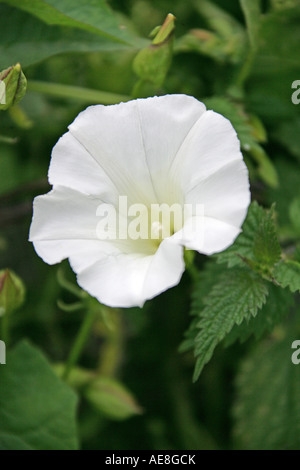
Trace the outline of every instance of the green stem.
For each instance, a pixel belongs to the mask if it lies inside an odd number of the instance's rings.
[[[81,354],[90,332],[91,328],[93,325],[95,317],[95,312],[93,310],[87,313],[83,321],[71,350],[67,360],[65,369],[62,377],[65,381],[67,379],[73,367],[78,361]]]
[[[242,66],[237,77],[236,82],[235,81],[236,86],[241,87],[245,84],[244,83],[251,71],[253,63],[256,53],[253,49],[250,49],[247,56],[245,61]]]
[[[76,100],[88,103],[92,103],[113,104],[130,100],[130,96],[103,91],[84,88],[80,87],[54,83],[31,80],[28,83],[28,91],[32,91],[45,94],[56,97],[75,99]]]
[[[122,325],[122,319],[120,310],[115,309],[111,309],[110,313],[113,324],[111,328],[107,328],[104,344],[101,350],[98,370],[100,374],[110,377],[114,377],[119,364],[122,353],[123,340]]]

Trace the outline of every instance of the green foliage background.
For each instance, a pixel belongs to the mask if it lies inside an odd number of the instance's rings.
[[[300,8],[298,0],[112,0],[107,3],[103,0],[0,0],[0,71],[20,63],[27,80],[27,89],[24,99],[25,79],[17,66],[10,76],[10,106],[0,106],[0,316],[0,337],[7,345],[6,365],[0,363],[0,449],[300,449],[300,366],[292,363],[292,342],[300,338],[300,105],[292,103],[293,82],[300,79]],[[52,148],[67,126],[88,104],[110,104],[134,98],[168,93],[190,94],[230,119],[238,134],[250,175],[252,202],[241,234],[231,248],[209,258],[187,252],[187,269],[179,285],[147,303],[143,309],[133,308],[122,311],[101,306],[77,287],[74,275],[66,262],[59,266],[48,266],[36,255],[28,239],[33,197],[49,190],[46,177]],[[164,22],[169,12],[177,18],[170,17],[161,29],[152,30]]]

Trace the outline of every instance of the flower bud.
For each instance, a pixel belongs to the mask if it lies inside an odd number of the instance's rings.
[[[8,269],[0,271],[0,316],[11,312],[19,307],[23,303],[25,295],[25,288],[23,283],[21,279],[14,273],[11,270]]]
[[[150,36],[154,36],[150,45],[139,52],[134,60],[133,67],[136,74],[144,81],[152,83],[157,88],[162,86],[171,63],[172,58],[173,40],[173,35],[175,18],[172,14],[168,14],[162,26],[155,28]]]
[[[5,110],[12,106],[16,104],[24,97],[26,90],[27,85],[27,81],[19,63],[15,64],[17,65],[12,66],[7,69],[0,72],[0,110]]]

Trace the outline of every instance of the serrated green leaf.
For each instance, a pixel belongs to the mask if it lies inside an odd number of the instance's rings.
[[[208,261],[202,270],[198,272],[198,278],[195,285],[195,289],[193,290],[192,297],[191,310],[190,314],[194,317],[188,329],[185,333],[185,340],[181,344],[179,348],[179,352],[184,352],[193,349],[195,342],[195,337],[198,332],[197,325],[199,321],[198,317],[199,313],[204,307],[204,300],[209,293],[213,287],[218,281],[219,277],[223,274],[226,268],[217,264],[213,261]]]
[[[260,450],[299,449],[300,443],[300,376],[298,366],[293,364],[291,360],[292,351],[291,346],[294,337],[281,340],[269,340],[259,345],[242,363],[237,379],[237,400],[234,406],[235,426],[235,435],[239,447],[243,449]]]
[[[251,268],[267,278],[271,278],[271,270],[276,262],[280,260],[281,251],[273,218],[273,209],[267,211],[260,206],[255,201],[250,205],[246,219],[242,227],[242,232],[231,247],[216,256],[218,263],[227,263],[228,267],[241,266],[246,262]]]
[[[74,0],[21,0],[0,0],[0,3],[5,3],[13,7],[19,8],[35,16],[44,22],[50,25],[58,25],[82,29],[92,33],[108,37],[109,39],[123,43],[130,43],[132,38],[126,31],[125,27],[122,28],[113,12],[103,0],[82,0],[79,2],[74,2]]]
[[[291,308],[294,303],[294,296],[287,290],[281,288],[270,283],[268,287],[269,291],[268,297],[266,302],[256,316],[244,321],[239,325],[235,325],[231,331],[226,337],[224,341],[225,346],[228,346],[238,340],[242,343],[249,339],[253,335],[256,340],[261,338],[263,334],[272,332],[275,326],[279,324],[289,313]]]
[[[75,420],[75,415],[77,400],[75,393],[55,375],[51,367],[39,350],[26,342],[22,342],[11,352],[7,352],[6,366],[1,366],[0,373],[0,450],[73,450],[77,448],[77,442]]]
[[[261,10],[261,0],[240,0],[241,7],[243,11],[245,18],[249,37],[251,46],[255,51],[256,47],[257,49],[260,24]]]
[[[203,310],[198,314],[200,319],[197,325],[198,333],[195,339],[195,349],[196,363],[194,375],[194,380],[197,380],[204,366],[210,359],[216,346],[229,332],[235,324],[239,324],[245,319],[250,319],[251,316],[255,316],[266,300],[268,293],[268,288],[266,284],[259,276],[247,269],[236,268],[231,270],[230,273],[226,272],[212,289],[203,302],[205,306]]]
[[[265,216],[265,211],[255,200],[249,207],[247,216],[242,227],[242,232],[231,247],[216,256],[218,263],[227,263],[228,267],[243,266],[244,262],[240,257],[244,257],[255,261],[253,251],[254,245],[254,241],[257,231]]]
[[[287,260],[279,263],[275,266],[274,272],[274,276],[277,282],[283,287],[287,287],[293,292],[300,291],[300,263],[296,261],[291,260]]]

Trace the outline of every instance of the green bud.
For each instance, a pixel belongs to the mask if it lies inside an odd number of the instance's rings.
[[[0,110],[5,110],[12,106],[16,104],[24,97],[26,90],[27,85],[27,81],[19,63],[15,64],[17,65],[12,66],[7,69],[0,72]]]
[[[152,42],[153,45],[159,45],[163,43],[169,39],[173,32],[175,28],[175,16],[171,14],[168,14],[163,24],[159,29]]]
[[[25,295],[25,288],[23,283],[19,277],[15,273],[8,269],[0,271],[0,316],[10,313],[19,307],[23,303]]]
[[[85,390],[85,398],[93,405],[95,409],[99,411],[111,419],[120,420],[126,419],[137,414],[141,414],[142,410],[136,402],[134,398],[128,390],[121,384],[115,380],[110,378],[101,376],[94,379]]]
[[[173,48],[173,33],[175,26],[175,18],[172,14],[168,14],[162,26],[154,29],[151,34],[153,38],[152,43],[147,47],[141,50],[134,59],[133,68],[135,72],[143,82],[151,82],[156,88],[160,88],[163,84],[168,70],[171,64]]]

